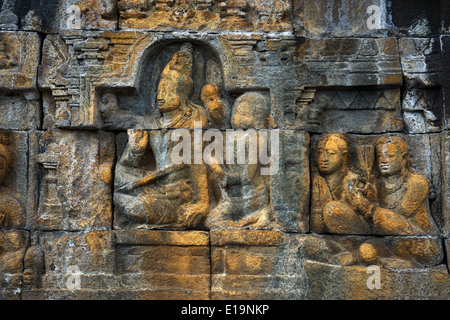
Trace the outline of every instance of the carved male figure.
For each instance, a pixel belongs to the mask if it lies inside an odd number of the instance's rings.
[[[207,114],[204,108],[191,102],[189,97],[192,92],[193,88],[192,70],[193,66],[193,48],[190,43],[184,43],[181,47],[179,51],[175,54],[162,72],[161,79],[158,87],[157,104],[159,109],[163,115],[159,122],[161,128],[194,128],[194,121],[201,121],[203,127],[207,127]]]
[[[209,196],[207,182],[206,167],[201,164],[186,164],[176,165],[169,159],[175,144],[170,137],[173,131],[160,131],[128,130],[128,143],[117,166],[116,175],[116,190],[114,199],[117,208],[125,218],[125,224],[129,222],[150,225],[158,227],[165,226],[186,228],[201,227],[205,217],[209,211]],[[160,121],[161,128],[194,128],[194,121],[200,121],[204,127],[207,123],[206,111],[200,106],[194,104],[189,101],[189,95],[193,88],[192,71],[192,45],[184,44],[163,70],[161,80],[158,87],[157,104],[163,115]]]
[[[392,235],[411,236],[437,236],[437,229],[429,210],[428,203],[429,183],[424,176],[415,172],[410,168],[407,143],[401,138],[387,135],[378,139],[376,143],[376,153],[380,177],[378,181],[378,203],[372,203],[360,193],[354,190],[349,193],[347,199],[354,206],[364,213],[364,217],[372,224],[373,234],[388,236]],[[422,264],[436,259],[436,253],[439,257],[440,245],[435,239],[422,239],[396,240],[389,249],[378,241],[369,241],[360,247],[360,259],[366,262],[375,262],[379,256],[392,255],[399,257],[412,257]]]
[[[311,223],[313,231],[319,233],[346,234],[358,234],[362,235],[369,234],[371,230],[370,225],[363,216],[360,208],[351,203],[347,200],[349,192],[358,188],[362,193],[373,197],[374,193],[374,188],[368,182],[361,188],[362,182],[359,175],[351,168],[349,152],[346,137],[342,134],[338,133],[334,133],[326,136],[318,141],[317,154],[317,158],[318,168],[321,175],[315,177],[313,181],[312,194],[312,204]]]
[[[379,204],[377,205],[372,203],[361,194],[354,190],[349,193],[348,201],[364,212],[364,216],[373,223],[373,234],[382,235],[432,235],[437,233],[437,228],[433,220],[429,211],[427,199],[429,190],[429,184],[427,180],[424,176],[412,171],[409,165],[408,148],[404,140],[395,136],[383,136],[376,141],[376,151],[378,166],[380,173],[380,177],[378,180],[378,194]]]

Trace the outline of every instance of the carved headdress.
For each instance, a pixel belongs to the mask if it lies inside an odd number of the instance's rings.
[[[165,73],[171,70],[174,70],[187,76],[191,77],[192,73],[193,61],[193,45],[190,43],[183,43],[181,46],[179,52],[175,53],[171,60],[166,67],[163,72],[164,77]]]

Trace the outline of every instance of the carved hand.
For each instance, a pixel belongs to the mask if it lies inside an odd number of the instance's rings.
[[[147,147],[149,138],[148,136],[148,132],[144,130],[141,130],[132,129],[128,130],[129,141],[129,145],[130,149],[133,154],[140,154],[144,153]]]
[[[200,202],[193,204],[189,204],[183,207],[184,211],[184,212],[179,218],[179,223],[180,223],[184,226],[190,228],[198,226],[202,223],[202,221],[209,211],[209,204],[207,203]]]
[[[367,203],[368,201],[362,194],[358,189],[352,188],[353,189],[349,189],[346,193],[344,197],[344,200],[351,205],[359,209]]]

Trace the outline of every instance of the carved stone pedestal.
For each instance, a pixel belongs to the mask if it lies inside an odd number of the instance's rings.
[[[209,299],[210,274],[209,247],[209,236],[207,232],[197,231],[163,231],[153,230],[151,231],[116,231],[116,264],[117,277],[121,284],[120,295],[124,297],[128,295],[138,299],[173,299],[177,300],[192,299]]]

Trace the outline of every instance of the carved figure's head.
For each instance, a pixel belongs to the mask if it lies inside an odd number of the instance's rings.
[[[348,147],[347,140],[345,135],[340,133],[333,133],[324,137],[318,142],[317,149],[317,159],[319,170],[322,174],[331,174],[335,172],[339,169],[343,167],[347,167],[348,163]]]
[[[387,176],[398,175],[404,170],[408,169],[408,159],[409,157],[408,152],[408,148],[406,142],[402,138],[395,136],[391,136],[389,135],[380,137],[376,142],[376,153],[378,165],[380,172],[383,176]]]
[[[271,120],[270,110],[268,105],[267,100],[262,94],[255,92],[249,92],[240,96],[235,102],[234,106],[231,120],[231,124],[233,128],[248,129],[263,129],[268,128]]]
[[[187,104],[189,97],[192,92],[193,88],[192,70],[193,66],[193,46],[189,43],[184,43],[178,52],[174,55],[161,74],[161,79],[158,86],[157,103],[159,110],[164,113],[176,110]]]
[[[204,86],[201,93],[201,99],[203,103],[205,106],[218,99],[219,90],[216,84],[209,84],[205,86]]]

